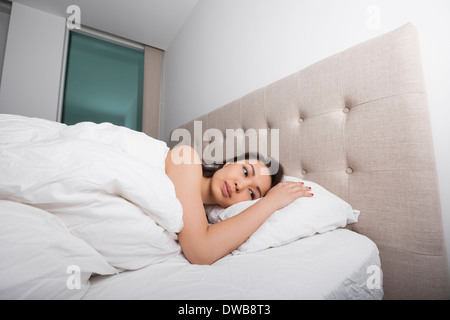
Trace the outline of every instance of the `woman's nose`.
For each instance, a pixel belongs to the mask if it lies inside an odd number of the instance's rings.
[[[246,188],[248,185],[249,184],[245,181],[236,181],[235,184],[235,191],[238,192],[242,191],[242,190],[246,189]]]

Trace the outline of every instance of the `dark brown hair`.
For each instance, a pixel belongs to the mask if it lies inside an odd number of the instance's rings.
[[[271,179],[271,184],[270,189],[279,183],[280,183],[284,175],[284,169],[281,164],[274,159],[269,157],[265,158],[261,154],[257,153],[251,153],[247,152],[242,156],[235,156],[232,160],[226,161],[222,163],[217,163],[207,164],[203,162],[202,165],[203,176],[209,178],[213,176],[216,172],[224,167],[225,163],[231,163],[236,162],[240,160],[246,160],[255,159],[260,161],[264,164],[270,169],[277,168],[276,172],[271,172],[274,170],[269,170],[271,174],[270,173]]]

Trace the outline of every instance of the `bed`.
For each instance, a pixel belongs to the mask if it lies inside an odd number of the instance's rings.
[[[163,160],[168,150],[165,144],[142,134],[108,124],[83,123],[69,126],[44,120],[7,115],[0,117],[0,206],[1,224],[0,295],[2,299],[166,299],[184,300],[205,299],[237,300],[316,299],[446,299],[449,291],[449,283],[433,147],[417,35],[414,25],[408,25],[348,49],[234,101],[178,128],[194,139],[190,143],[201,155],[213,141],[207,134],[220,132],[227,138],[226,129],[240,129],[245,138],[231,137],[244,143],[247,129],[258,129],[259,139],[279,135],[278,156],[286,171],[286,178],[299,179],[315,185],[332,206],[346,212],[325,225],[321,219],[315,221],[312,227],[300,234],[298,225],[290,229],[296,236],[262,244],[266,231],[254,232],[249,243],[209,266],[192,265],[185,259],[177,242],[176,234],[182,227],[182,211],[170,182],[164,174]],[[271,227],[289,215],[273,215]],[[207,210],[210,220],[215,209]],[[267,151],[276,150],[270,142]],[[173,139],[171,147],[181,142]],[[224,210],[217,215],[225,219]]]
[[[257,129],[279,129],[280,140],[279,157],[289,175],[318,183],[348,202],[361,213],[358,223],[347,227],[353,231],[366,236],[376,243],[380,253],[383,276],[384,299],[447,299],[450,290],[436,169],[425,85],[421,61],[418,32],[413,24],[409,23],[397,29],[336,54],[240,98],[195,120],[201,121],[203,130],[219,128],[225,136],[226,128]],[[208,143],[199,134],[193,142],[198,150],[204,149]],[[194,136],[195,121],[182,125]]]

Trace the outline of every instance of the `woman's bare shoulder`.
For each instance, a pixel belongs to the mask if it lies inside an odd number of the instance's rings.
[[[189,181],[190,185],[200,183],[202,175],[202,167],[200,158],[194,148],[189,146],[183,145],[174,148],[168,152],[166,159],[166,173],[169,177],[175,184],[184,182]]]
[[[173,183],[175,188],[176,195],[183,207],[183,214],[185,226],[190,226],[190,218],[200,218],[205,216],[201,193],[202,179],[202,167],[200,159],[194,149],[188,146],[181,146],[169,151],[166,160],[166,173]],[[194,226],[204,222],[195,221]]]
[[[185,167],[185,169],[189,169],[194,170],[200,168],[202,163],[200,158],[198,154],[195,149],[189,146],[185,145],[181,145],[174,148],[168,152],[166,159],[166,166],[168,165],[171,167],[176,166]]]

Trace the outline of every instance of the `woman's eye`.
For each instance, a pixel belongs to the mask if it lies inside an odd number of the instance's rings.
[[[248,172],[246,168],[244,167],[243,169],[245,177],[249,176],[248,175]]]
[[[252,200],[254,200],[255,197],[253,192],[250,188],[249,190],[250,194]]]

